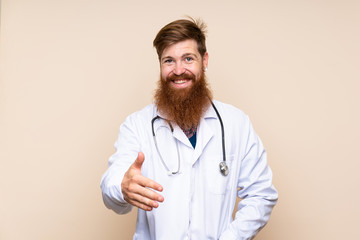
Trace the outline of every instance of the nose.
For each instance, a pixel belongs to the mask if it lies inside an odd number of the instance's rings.
[[[184,73],[186,70],[185,68],[181,62],[177,62],[174,67],[173,73],[176,75],[180,75]]]

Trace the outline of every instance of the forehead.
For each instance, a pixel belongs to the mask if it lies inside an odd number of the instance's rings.
[[[200,55],[199,51],[198,53],[198,48],[197,43],[196,41],[192,39],[188,39],[188,40],[181,41],[171,45],[165,48],[162,54],[162,58],[171,57],[180,57],[184,55],[185,54],[189,54]]]

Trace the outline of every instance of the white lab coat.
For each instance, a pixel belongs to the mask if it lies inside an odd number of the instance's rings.
[[[251,239],[268,221],[273,207],[276,203],[278,195],[272,184],[272,173],[268,165],[265,151],[261,141],[253,129],[249,119],[242,111],[230,105],[214,101],[224,124],[226,156],[226,161],[229,168],[229,176],[223,176],[219,170],[219,164],[222,160],[222,146],[220,122],[213,108],[209,108],[200,123],[197,130],[197,142],[194,150],[188,139],[180,128],[174,124],[173,137],[168,123],[160,118],[153,123],[160,152],[169,169],[176,172],[178,164],[175,140],[178,141],[180,157],[180,174],[169,176],[160,159],[153,140],[151,122],[155,116],[160,115],[153,104],[129,116],[120,128],[119,136],[115,144],[116,152],[109,160],[109,167],[102,177],[101,186],[105,205],[119,214],[125,214],[133,208],[123,198],[120,185],[124,174],[136,158],[139,151],[144,153],[145,159],[142,169],[142,175],[154,180],[163,186],[164,201],[158,208],[151,211],[138,210],[137,224],[134,239],[150,240],[189,239],[195,240],[214,239]],[[237,211],[234,221],[232,216],[237,194],[242,200],[237,207]]]

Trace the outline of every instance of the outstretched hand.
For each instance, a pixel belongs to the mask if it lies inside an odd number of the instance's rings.
[[[161,185],[154,181],[146,177],[142,176],[141,169],[143,163],[145,159],[144,153],[139,152],[137,158],[125,174],[121,184],[121,189],[125,200],[132,205],[140,208],[146,211],[150,211],[154,208],[156,208],[159,206],[159,202],[163,202],[165,198],[153,190],[161,192],[163,189]]]

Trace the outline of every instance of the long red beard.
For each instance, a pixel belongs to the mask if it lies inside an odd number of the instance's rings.
[[[169,85],[171,81],[174,77],[169,77],[166,79],[160,78],[158,82],[158,87],[155,93],[155,103],[160,113],[166,116],[167,120],[172,121],[179,125],[183,129],[187,129],[198,126],[203,115],[210,105],[212,98],[212,93],[208,86],[204,73],[202,73],[199,79],[195,80],[195,75],[191,76],[193,83],[189,88],[183,89],[175,89]],[[182,76],[178,78],[182,79]]]

